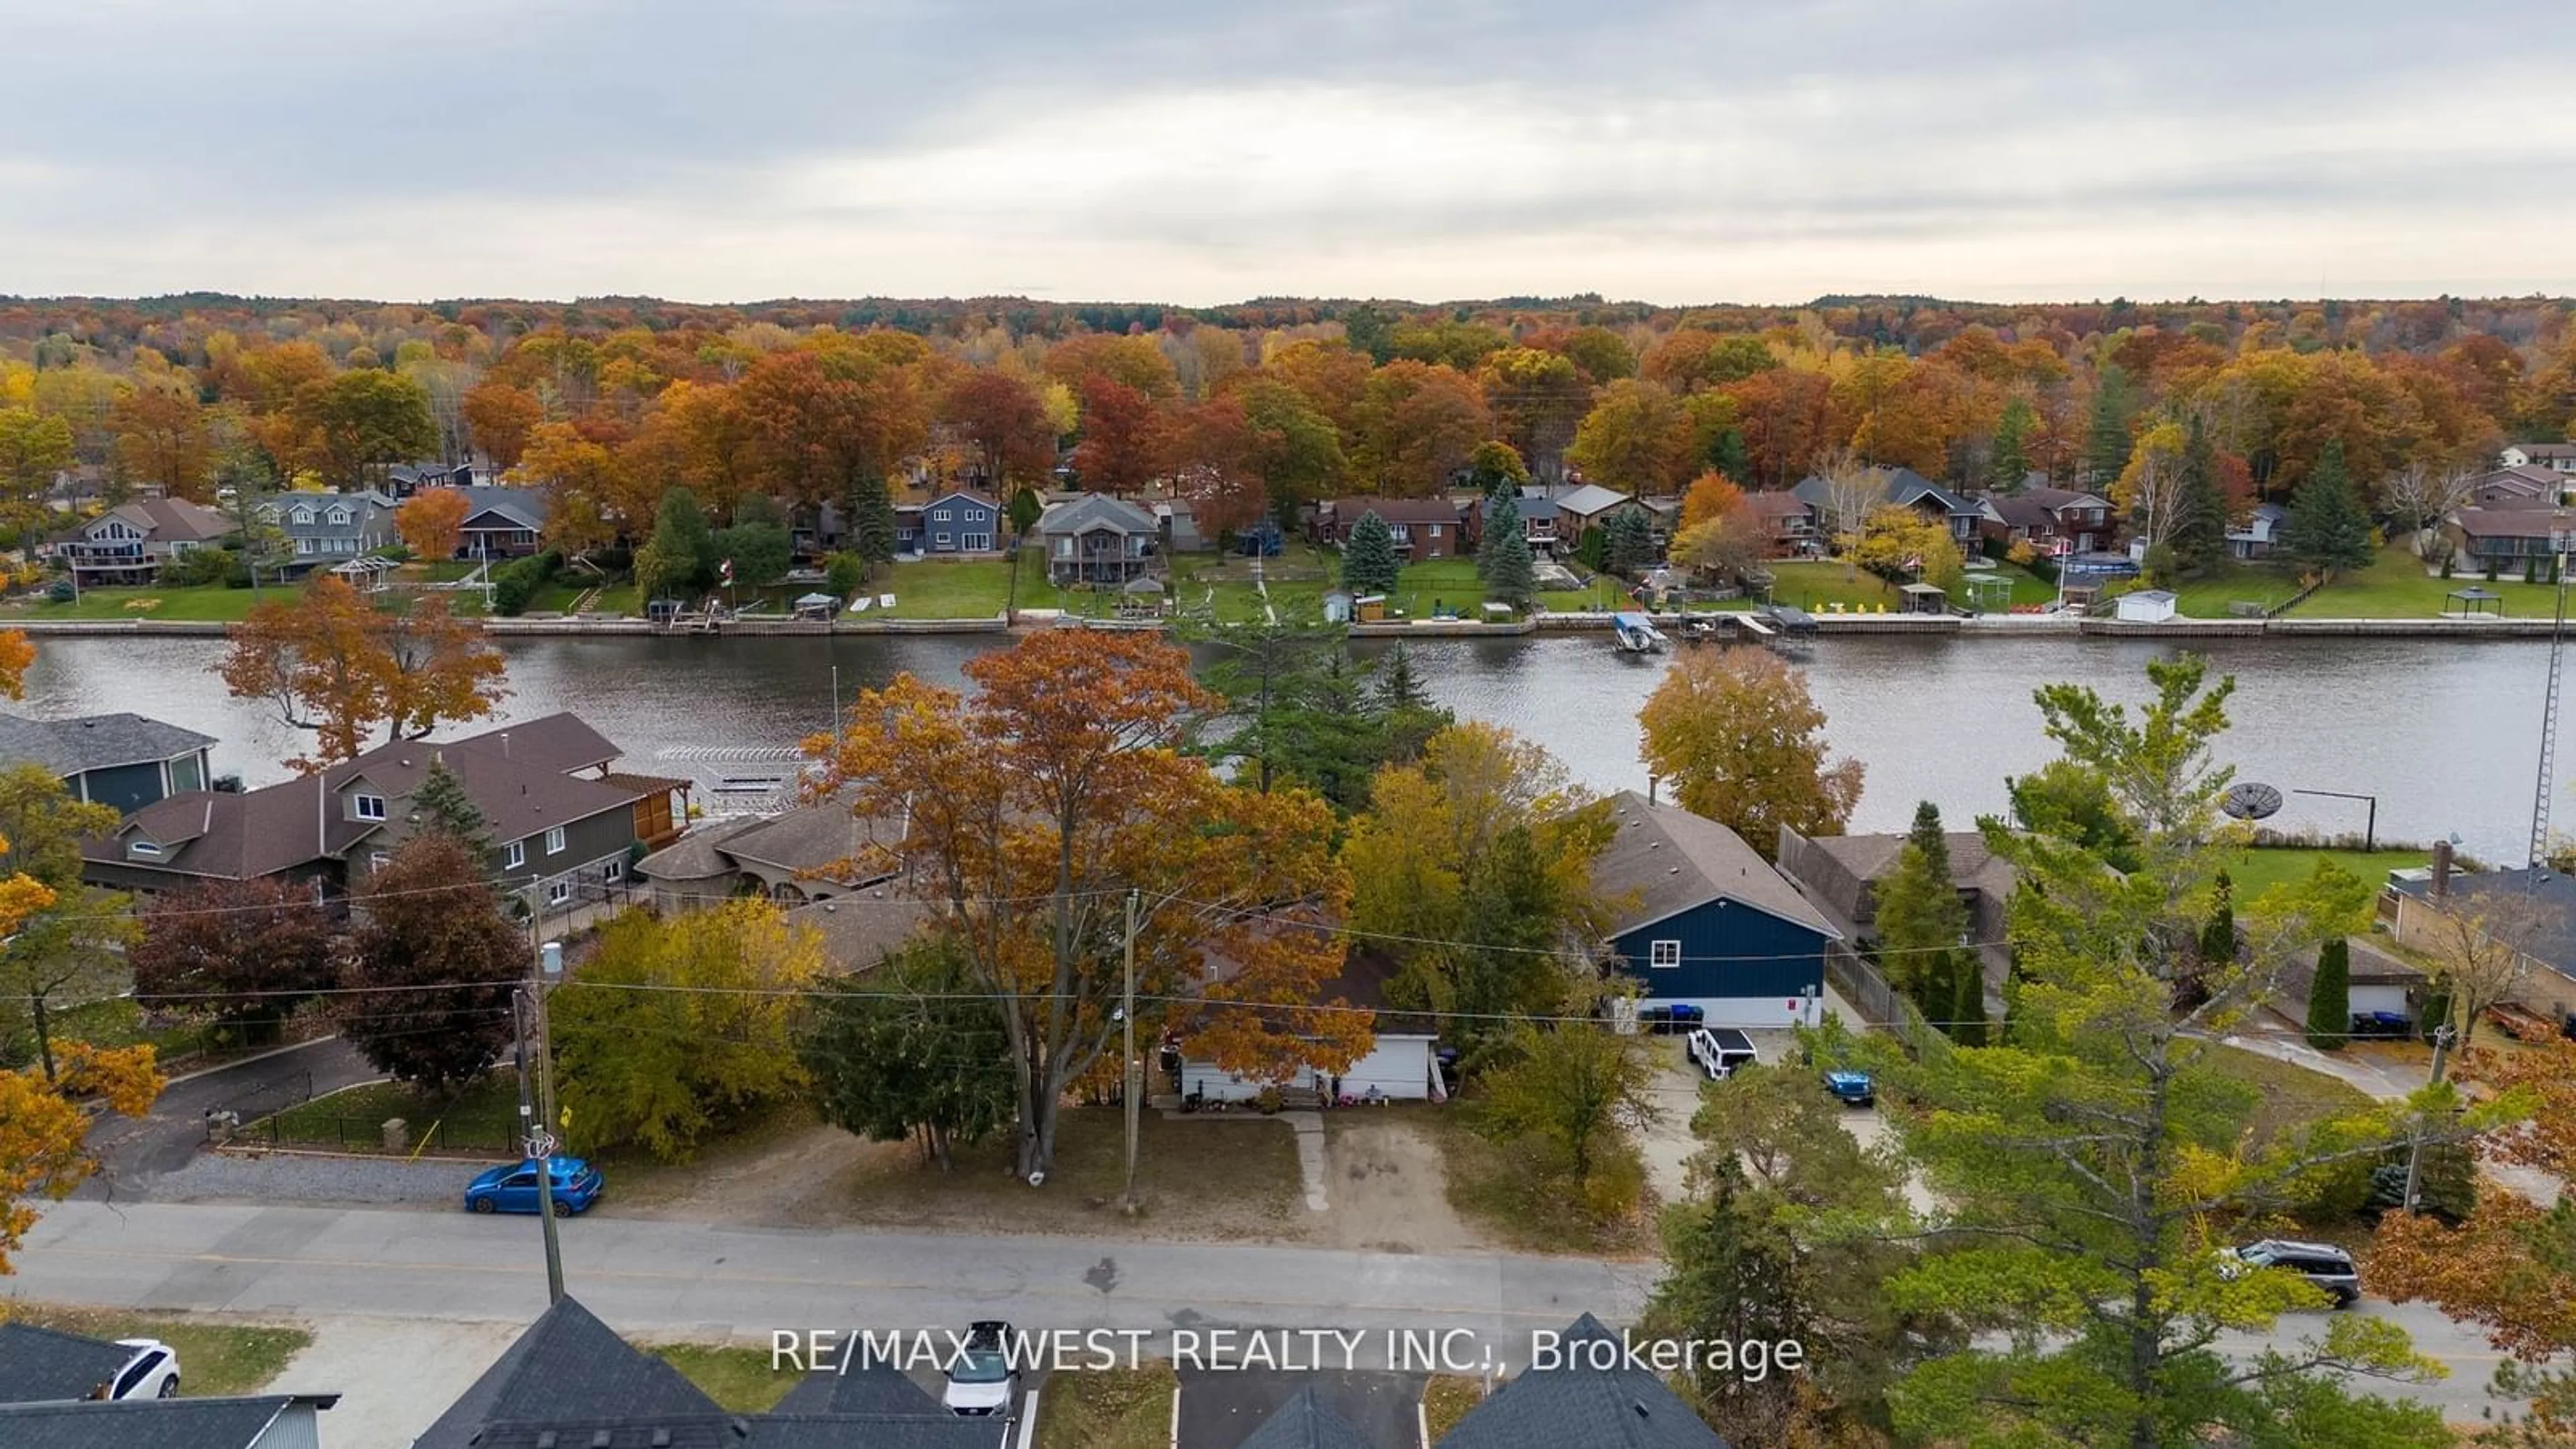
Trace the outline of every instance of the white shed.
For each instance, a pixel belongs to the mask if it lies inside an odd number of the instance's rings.
[[[1290,1089],[1365,1098],[1373,1089],[1381,1097],[1397,1100],[1444,1100],[1445,1094],[1438,1075],[1435,1034],[1430,1019],[1389,1011],[1384,994],[1385,981],[1394,972],[1394,963],[1373,951],[1355,950],[1348,954],[1341,974],[1318,990],[1319,1001],[1375,1011],[1375,1038],[1371,1049],[1338,1074],[1302,1065],[1283,1086]],[[1182,1095],[1234,1102],[1257,1098],[1264,1084],[1242,1078],[1190,1052],[1191,1043],[1183,1039],[1179,1089]]]
[[[2177,612],[2177,596],[2171,592],[2159,589],[2138,590],[2122,595],[2116,601],[2117,619],[2122,622],[2161,623],[2174,619]]]

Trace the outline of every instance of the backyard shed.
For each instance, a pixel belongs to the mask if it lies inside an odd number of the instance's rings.
[[[2172,620],[2177,614],[2177,597],[2172,592],[2158,589],[2136,591],[2120,596],[2116,601],[2116,616],[2121,622],[2162,623]]]

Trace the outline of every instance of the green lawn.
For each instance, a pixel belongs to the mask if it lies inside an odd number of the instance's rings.
[[[2226,618],[2235,616],[2230,606],[2241,601],[2271,608],[2288,600],[2300,586],[2294,572],[2281,568],[2230,562],[2205,575],[2175,585],[2178,613],[2195,618]]]
[[[898,600],[889,617],[920,619],[992,618],[1001,614],[1010,596],[1010,565],[1006,561],[981,559],[953,562],[928,560],[895,565],[868,588],[879,594],[892,593]]]
[[[2369,1108],[2373,1100],[2364,1092],[2341,1079],[2288,1062],[2235,1047],[2220,1045],[2211,1047],[2204,1061],[2220,1074],[2256,1088],[2261,1095],[2248,1130],[2256,1147],[2319,1122]]]
[[[638,616],[644,611],[639,589],[631,577],[606,587],[592,607],[593,612],[622,616]]]
[[[508,1153],[515,1150],[517,1131],[517,1083],[513,1074],[495,1071],[452,1100],[427,1096],[402,1085],[380,1082],[344,1089],[282,1111],[255,1128],[256,1134],[272,1140],[352,1151],[382,1151],[381,1126],[387,1119],[402,1118],[409,1126],[411,1142],[417,1147],[434,1127],[441,1135],[431,1148],[466,1151]]]
[[[669,1364],[726,1411],[737,1413],[764,1413],[772,1409],[797,1381],[795,1372],[773,1369],[771,1350],[765,1347],[679,1343],[650,1345],[648,1350]]]
[[[260,602],[292,598],[297,588],[272,584],[259,589],[234,589],[218,584],[177,588],[96,588],[85,590],[78,602],[57,603],[47,600],[24,604],[10,611],[31,619],[145,619],[231,622],[241,620]]]
[[[1068,1372],[1050,1375],[1042,1388],[1036,1442],[1040,1449],[1164,1449],[1170,1442],[1176,1377],[1168,1365],[1156,1360],[1131,1369]]]
[[[2371,568],[2339,575],[2292,611],[2294,617],[2335,618],[2434,618],[2442,615],[2450,592],[2476,586],[2501,595],[2501,611],[2505,617],[2550,617],[2555,605],[2555,586],[2522,582],[2515,576],[2489,583],[2480,575],[2464,574],[2447,580],[2430,573],[2404,546],[2392,545],[2383,549]]]
[[[2276,885],[2308,879],[2320,860],[2328,860],[2374,886],[2384,881],[2389,870],[2422,866],[2430,860],[2426,851],[2382,849],[2367,853],[2355,849],[2261,848],[2248,851],[2228,867],[2234,900],[2242,907]]]
[[[1835,560],[1783,561],[1765,565],[1774,576],[1773,602],[1820,614],[1833,612],[1831,605],[1842,604],[1844,612],[1877,612],[1881,606],[1894,613],[1900,601],[1895,588],[1876,575]]]
[[[416,562],[405,567],[402,577],[426,582],[447,583],[461,580],[481,566],[480,561],[469,559],[448,559]]]
[[[312,1343],[312,1333],[297,1327],[218,1322],[189,1315],[158,1314],[16,1302],[0,1305],[0,1318],[101,1339],[154,1338],[169,1344],[180,1358],[183,1395],[192,1398],[246,1395],[267,1387],[294,1356]]]

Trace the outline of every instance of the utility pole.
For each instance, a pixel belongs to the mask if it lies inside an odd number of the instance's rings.
[[[546,1064],[544,982],[560,972],[561,948],[551,941],[540,948],[533,963],[539,975],[514,994],[514,1020],[523,1152],[534,1163],[550,1303],[562,1300],[565,1291],[551,1180],[555,1142],[552,1130],[552,1092],[550,1068]],[[539,1060],[537,1098],[545,1104],[545,1119],[537,1118],[537,1101],[533,1101],[529,1059],[533,1035]]]
[[[2422,1129],[2419,1121],[2413,1132],[2402,1199],[2402,1209],[2410,1214],[2416,1211],[2419,1204],[2420,1169],[2423,1149]],[[2433,1038],[2434,1048],[2429,1079],[2429,1084],[2440,1084],[2444,1079],[2448,1053],[2456,1036],[2452,1026],[2447,1021],[2437,1028]]]
[[[1124,1110],[1124,1189],[1122,1203],[1124,1210],[1132,1214],[1137,1208],[1135,1187],[1139,1140],[1142,1075],[1138,1070],[1134,1044],[1135,1004],[1135,957],[1139,892],[1132,887],[1126,898],[1123,958],[1122,1029],[1122,1090]]]

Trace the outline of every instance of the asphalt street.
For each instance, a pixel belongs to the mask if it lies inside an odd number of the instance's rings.
[[[78,1192],[82,1200],[125,1201],[149,1195],[151,1179],[187,1168],[206,1139],[205,1113],[223,1108],[241,1112],[245,1119],[380,1076],[337,1037],[328,1037],[183,1078],[169,1086],[144,1120],[108,1115],[93,1131],[88,1144],[102,1167]]]
[[[1186,1340],[1213,1349],[1218,1329],[1336,1329],[1357,1335],[1350,1367],[1386,1368],[1391,1333],[1416,1343],[1460,1329],[1474,1336],[1443,1347],[1451,1371],[1518,1367],[1535,1332],[1560,1329],[1585,1310],[1616,1324],[1633,1320],[1660,1269],[1655,1264],[1519,1255],[1406,1255],[1254,1245],[1159,1245],[1049,1237],[980,1237],[744,1228],[602,1218],[566,1221],[561,1238],[570,1292],[619,1330],[644,1337],[769,1339],[780,1333],[951,1329],[978,1318],[1007,1317],[1023,1328],[1136,1331],[1157,1355]],[[545,1288],[537,1220],[381,1209],[77,1201],[49,1206],[18,1257],[13,1291],[33,1299],[136,1309],[526,1323],[543,1308]],[[2426,1307],[2367,1301],[2355,1311],[2397,1321],[2451,1376],[2432,1385],[2385,1385],[2380,1391],[2433,1404],[2457,1421],[2478,1417],[2497,1357],[2480,1335]],[[2324,1330],[2324,1315],[2292,1315],[2274,1344]],[[2220,1346],[2242,1358],[2265,1343],[2249,1339]]]

